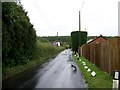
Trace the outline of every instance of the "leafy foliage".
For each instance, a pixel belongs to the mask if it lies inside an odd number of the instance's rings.
[[[98,36],[88,36],[87,39],[88,40],[96,38]],[[116,37],[117,36],[103,36],[108,39]]]
[[[10,3],[3,2],[2,5],[2,28],[2,61],[3,59],[2,64],[3,68],[2,69],[3,73],[2,71],[3,78],[8,78],[27,69],[31,68],[39,64],[40,64],[44,63],[47,59],[52,57],[59,52],[65,48],[61,47],[57,47],[53,46],[49,40],[44,38],[40,38],[36,36],[36,32],[33,27],[33,25],[31,24],[29,19],[27,15],[27,12],[25,12],[20,3],[8,2]]]
[[[10,67],[6,67],[2,68],[2,76],[4,80],[12,76],[22,72],[26,70],[34,67],[38,65],[42,64],[47,61],[51,59],[49,58],[53,58],[53,56],[54,56],[61,51],[65,49],[62,47],[58,47],[54,46],[49,42],[42,42],[38,40],[37,39],[35,50],[33,53],[33,56],[31,61],[28,60],[26,64],[22,65],[18,65],[14,67],[8,68]]]
[[[80,46],[86,43],[87,41],[87,32],[82,31],[78,32],[80,31],[73,31],[75,32],[71,32],[71,36],[72,48],[73,51],[78,52],[78,47],[80,44]]]
[[[27,60],[32,58],[32,53],[35,47],[36,41],[36,31],[34,29],[32,24],[31,24],[29,19],[27,15],[27,12],[25,12],[21,5],[18,5],[14,2],[3,2],[2,5],[2,28],[3,26],[2,31],[2,48],[3,46],[2,52],[3,64],[6,66],[13,66],[19,64],[24,64],[28,61]]]
[[[45,37],[38,37],[38,40],[44,42],[51,42],[52,43],[58,41],[60,42],[62,46],[66,47],[70,46],[68,47],[71,47],[71,41],[70,36],[49,36],[47,37],[43,36]]]

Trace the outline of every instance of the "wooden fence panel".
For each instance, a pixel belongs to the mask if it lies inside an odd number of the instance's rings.
[[[118,37],[118,70],[120,70],[120,37]]]
[[[90,49],[88,44],[86,44],[86,59],[88,59],[89,61],[90,57]]]
[[[95,52],[96,56],[95,54],[95,61],[96,59],[95,63],[99,68],[100,66],[100,51],[99,44],[96,44],[95,47]]]
[[[115,39],[111,39],[109,40],[110,42],[110,54],[111,66],[111,73],[115,70],[116,58],[116,52],[115,47],[116,47],[115,43]]]
[[[93,44],[86,44],[80,47],[79,50],[81,50],[82,54],[80,54],[89,60],[97,66],[106,72],[110,74],[112,74],[114,70],[120,70],[120,37],[115,37],[117,38],[112,38],[108,40],[105,42]]]

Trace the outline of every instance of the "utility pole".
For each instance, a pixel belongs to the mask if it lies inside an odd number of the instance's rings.
[[[82,39],[81,34],[81,14],[85,1],[86,0],[84,0],[82,4],[81,10],[79,12],[79,47],[77,48],[81,47],[81,37]],[[79,53],[79,57],[80,55],[81,50]]]
[[[81,31],[81,21],[80,18],[81,20],[80,14],[80,10],[79,12],[79,31]]]
[[[81,40],[80,36],[81,37],[80,33],[81,29],[81,22],[80,11],[79,12],[79,46],[81,45],[81,41],[80,38]]]
[[[57,33],[57,43],[58,41],[58,31]]]
[[[81,21],[80,14],[80,10],[79,12],[79,34],[78,32],[79,36],[78,34],[79,43],[78,48],[81,46],[81,33],[80,35],[81,31],[80,33],[81,29]],[[80,57],[80,51],[78,49],[78,51]]]
[[[81,14],[83,7],[85,3],[85,0],[84,0],[82,4],[81,10],[79,12],[79,46],[81,46],[81,39],[80,41],[81,37],[81,31],[80,33],[81,29]]]
[[[57,38],[58,36],[58,31],[57,33]]]

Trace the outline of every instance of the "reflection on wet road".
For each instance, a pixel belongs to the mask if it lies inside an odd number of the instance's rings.
[[[10,88],[14,87],[15,88],[19,87],[20,88],[85,88],[85,85],[83,81],[80,73],[78,69],[78,67],[77,67],[77,71],[75,72],[74,73],[72,66],[71,68],[71,64],[75,64],[73,65],[77,66],[75,62],[74,62],[71,51],[72,50],[68,49],[62,52],[52,60],[48,62],[46,62],[46,63],[31,70],[29,70],[18,75],[3,82],[3,88],[8,88],[6,87]]]

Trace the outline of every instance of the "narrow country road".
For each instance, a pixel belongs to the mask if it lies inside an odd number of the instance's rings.
[[[24,72],[9,79],[5,81],[3,81],[3,88],[84,88],[86,87],[84,82],[83,81],[81,74],[78,69],[78,67],[77,67],[77,71],[75,73],[72,67],[71,68],[71,64],[75,64],[73,65],[77,66],[76,64],[74,60],[73,61],[72,53],[70,49],[66,49],[68,50],[65,50],[58,55],[54,58],[44,64],[35,68]]]

